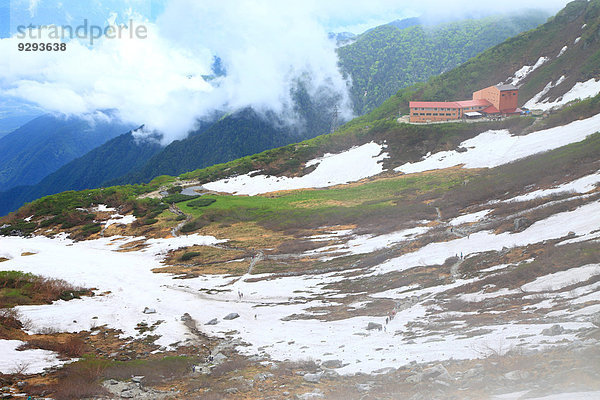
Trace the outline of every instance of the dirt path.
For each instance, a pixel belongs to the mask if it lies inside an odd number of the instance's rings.
[[[260,305],[290,305],[290,299],[286,297],[278,296],[266,297],[268,296],[263,296],[256,298],[240,300],[236,298],[219,298],[217,294],[213,295],[205,293],[186,287],[170,285],[165,285],[166,288],[173,290],[191,294],[203,300],[211,302],[230,303],[246,303]],[[231,282],[230,285],[234,283],[235,282]]]
[[[176,227],[172,228],[171,232],[172,236],[177,237],[179,234],[180,229],[187,223],[191,221],[192,217],[191,215],[187,215],[180,210],[175,204],[171,204],[169,207],[169,211],[177,215],[181,215],[186,216],[186,219],[177,225]]]
[[[254,267],[257,263],[265,258],[264,254],[260,249],[257,254],[253,257],[250,263],[249,268],[246,274],[246,275],[250,275],[251,274]]]
[[[458,279],[460,277],[459,275],[460,267],[464,261],[464,258],[459,258],[459,260],[454,264],[452,266],[450,271],[452,276],[454,280]]]

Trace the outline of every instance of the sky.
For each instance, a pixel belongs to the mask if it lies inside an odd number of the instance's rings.
[[[343,77],[338,69],[334,43],[328,39],[328,33],[349,31],[358,34],[370,28],[401,18],[424,15],[430,18],[456,19],[467,14],[509,12],[525,8],[542,8],[554,13],[565,5],[566,1],[548,0],[487,2],[478,10],[472,1],[459,0],[450,2],[434,0],[408,1],[374,0],[305,0],[301,1],[249,0],[210,1],[206,0],[9,0],[0,0],[0,54],[9,56],[0,58],[0,102],[23,103],[22,110],[80,115],[93,114],[96,110],[111,109],[126,123],[145,124],[148,130],[163,133],[163,144],[183,138],[196,126],[196,122],[217,110],[230,112],[250,105],[259,111],[273,111],[293,121],[290,90],[298,78],[308,77],[309,91],[313,96],[326,91],[338,94],[342,118],[352,117],[348,88],[352,84]],[[63,52],[18,52],[19,43],[60,42],[46,30],[40,39],[17,37],[18,25],[82,25],[85,20],[102,28],[133,22],[147,31],[146,38],[98,39],[91,45],[88,38],[67,40],[67,50]],[[215,55],[221,58],[228,74],[218,77],[211,76]]]

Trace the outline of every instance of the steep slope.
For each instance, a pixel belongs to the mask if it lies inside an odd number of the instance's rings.
[[[79,190],[95,188],[100,186],[106,181],[119,177],[140,166],[147,160],[159,152],[162,148],[157,142],[147,141],[136,141],[130,132],[113,139],[91,151],[85,155],[68,163],[43,179],[35,185],[15,187],[7,191],[0,192],[0,216],[17,209],[23,204],[41,197],[69,190]]]
[[[521,15],[491,17],[447,23],[431,26],[422,26],[417,18],[399,21],[373,29],[360,36],[351,44],[338,49],[341,69],[353,79],[351,91],[355,112],[360,115],[372,110],[400,89],[452,69],[472,57],[510,37],[533,28],[546,21],[548,15],[538,11],[531,11]]]
[[[16,186],[34,184],[70,161],[130,129],[129,127],[117,122],[108,122],[104,120],[88,120],[77,118],[66,118],[49,115],[44,115],[33,120],[0,139],[0,153],[2,157],[0,161],[0,191]]]

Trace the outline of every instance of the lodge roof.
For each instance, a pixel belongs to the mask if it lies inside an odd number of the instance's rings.
[[[437,102],[417,101],[413,101],[409,102],[409,108],[419,107],[423,107],[444,108],[461,108],[461,106],[456,102]]]

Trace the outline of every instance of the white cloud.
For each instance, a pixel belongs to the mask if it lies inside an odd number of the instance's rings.
[[[76,41],[68,42],[67,52],[17,52],[17,43],[23,43],[22,39],[11,38],[0,40],[0,52],[10,56],[0,60],[0,93],[34,102],[48,111],[75,114],[91,113],[98,109],[116,109],[122,120],[130,123],[147,125],[164,133],[166,142],[185,135],[205,109],[209,94],[214,89],[199,76],[209,72],[211,58],[209,54],[192,54],[184,50],[175,48],[156,34],[144,40],[132,39],[102,40],[90,48]]]
[[[39,4],[40,0],[29,0],[29,5],[28,10],[30,14],[31,17],[35,16],[38,4]]]
[[[327,33],[307,7],[266,1],[239,1],[237,7],[228,7],[210,2],[175,0],[168,4],[164,14],[154,23],[144,22],[150,32],[147,39],[98,40],[91,48],[72,40],[66,52],[49,52],[27,53],[17,51],[17,44],[24,41],[16,37],[0,40],[0,51],[10,57],[0,60],[0,95],[8,95],[34,102],[47,110],[72,114],[82,114],[105,108],[117,109],[121,119],[164,133],[164,143],[184,137],[194,126],[197,119],[217,109],[233,110],[250,105],[260,110],[271,110],[281,113],[291,112],[290,90],[293,80],[301,76],[310,76],[309,88],[314,94],[327,88],[341,95],[344,116],[351,116],[346,84],[338,70],[334,45],[327,38]],[[221,56],[228,76],[206,82],[201,76],[210,74],[214,55]]]

